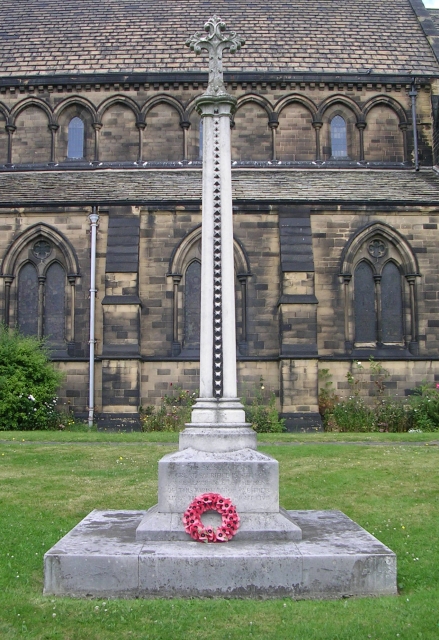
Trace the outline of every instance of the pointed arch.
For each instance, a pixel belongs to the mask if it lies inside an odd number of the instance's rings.
[[[11,136],[12,132],[8,126],[9,109],[0,101],[0,165],[1,164],[8,162],[9,156]],[[2,118],[4,122],[1,122]]]
[[[352,271],[355,258],[361,246],[374,236],[381,236],[393,245],[399,252],[404,275],[410,275],[419,276],[419,269],[417,259],[410,244],[406,238],[395,229],[386,223],[382,222],[372,222],[359,230],[350,238],[342,253],[340,265],[340,276],[347,276],[352,275]]]
[[[92,102],[87,99],[80,96],[70,96],[58,103],[54,109],[54,117],[57,121],[64,111],[70,107],[75,106],[80,106],[88,112],[94,122],[97,116],[97,112],[95,107]]]
[[[407,136],[408,120],[405,111],[397,101],[389,96],[376,96],[368,101],[364,107],[364,111],[367,125],[364,132],[364,160],[371,162],[383,162],[400,163],[407,160]]]
[[[136,121],[139,121],[140,111],[138,104],[131,98],[123,95],[118,94],[110,97],[101,102],[96,111],[96,122],[102,125],[102,119],[106,111],[113,106],[117,104],[122,104],[127,107],[130,108],[136,117]]]
[[[139,157],[139,133],[138,125],[141,119],[140,110],[136,102],[127,96],[115,95],[101,103],[97,111],[96,121],[92,125],[95,130],[95,158],[105,162],[136,161]]]
[[[154,96],[145,102],[141,110],[143,120],[145,120],[148,113],[152,109],[157,105],[161,103],[167,104],[175,109],[180,117],[180,121],[185,121],[185,110],[181,102],[175,98],[171,96],[163,94],[159,94],[161,95]]]
[[[8,128],[10,132],[8,154],[9,162],[16,164],[45,164],[54,160],[54,143],[57,126],[54,120],[52,109],[44,100],[34,97],[29,97],[19,102],[11,111],[8,118]]]
[[[300,94],[292,94],[280,99],[275,105],[274,110],[279,116],[283,109],[289,105],[293,103],[299,103],[309,111],[313,118],[317,115],[318,111],[316,104],[310,99]]]
[[[268,101],[260,97],[249,94],[238,100],[238,104],[233,119],[233,126],[231,134],[231,141],[232,159],[239,161],[267,161],[273,159],[273,131],[270,127],[270,117],[272,113],[272,109]]]
[[[340,267],[341,282],[344,289],[345,313],[345,345],[348,352],[357,349],[369,349],[370,355],[376,351],[392,349],[395,355],[400,354],[407,356],[407,349],[414,355],[418,354],[416,281],[419,274],[416,257],[408,241],[395,229],[383,222],[373,222],[360,229],[350,238],[341,256]]]
[[[317,116],[320,121],[328,109],[334,105],[338,104],[343,106],[353,112],[357,120],[357,122],[361,122],[362,111],[358,104],[352,99],[344,95],[340,94],[335,95],[331,96],[322,102],[319,107]]]
[[[9,109],[4,103],[0,102],[0,112],[3,116],[6,122],[8,122],[10,111]]]
[[[350,160],[361,160],[363,156],[363,145],[362,141],[364,117],[358,104],[350,98],[343,95],[337,94],[324,100],[320,106],[315,119],[315,126],[320,127],[321,159],[326,161],[333,160],[339,161]],[[332,127],[332,121],[338,116],[343,119],[345,124],[345,155],[334,154],[334,143]]]
[[[167,276],[172,278],[173,294],[173,330],[172,355],[198,356],[197,348],[197,342],[195,338],[199,320],[196,309],[192,303],[187,310],[187,285],[196,293],[196,284],[194,280],[197,276],[198,269],[194,267],[190,270],[190,265],[201,264],[201,225],[197,225],[179,243],[175,248],[171,256]],[[236,278],[237,316],[238,320],[239,350],[242,355],[247,354],[247,283],[250,273],[248,257],[242,244],[234,237],[234,259]],[[188,281],[192,274],[192,280]]]
[[[190,231],[186,235],[174,249],[170,257],[168,276],[182,275],[184,267],[188,260],[188,254],[201,239],[201,224],[195,227]],[[235,272],[239,275],[251,276],[248,256],[241,242],[234,236],[234,256]]]
[[[170,96],[164,95],[158,95],[147,101],[142,109],[142,116],[145,126],[142,141],[142,158],[148,161],[157,162],[170,162],[181,161],[187,157],[187,132],[188,122],[184,120],[184,108],[178,100]]]
[[[5,254],[0,271],[0,275],[4,277],[13,275],[16,269],[16,262],[22,250],[29,244],[41,237],[46,237],[58,247],[62,253],[68,270],[68,275],[74,277],[79,277],[79,262],[76,253],[68,239],[60,232],[53,227],[44,223],[37,223],[29,228],[18,236],[12,243]]]
[[[4,278],[5,290],[4,323],[9,326],[11,317],[28,331],[41,337],[46,336],[51,346],[63,354],[67,354],[67,345],[75,340],[75,288],[79,273],[79,263],[73,247],[63,234],[45,223],[37,223],[19,235],[8,248],[2,264],[0,276]],[[31,283],[34,295],[29,306],[26,294],[27,280]],[[36,321],[34,317],[37,308]]]
[[[237,101],[236,112],[244,105],[250,103],[256,103],[265,110],[268,116],[274,111],[273,106],[270,101],[263,96],[255,94],[250,93],[239,97]]]
[[[84,141],[85,125],[83,120],[78,116],[74,116],[70,121],[68,125],[67,155],[67,158],[74,159],[82,159],[84,156]]]
[[[48,124],[56,124],[53,116],[53,112],[51,108],[44,100],[34,97],[30,97],[24,99],[18,103],[11,109],[8,120],[9,124],[11,124],[15,126],[17,117],[19,116],[21,112],[30,107],[34,107],[42,110],[47,116]]]
[[[390,96],[383,95],[379,95],[372,98],[365,103],[363,107],[363,112],[366,118],[371,109],[376,106],[381,105],[385,105],[391,109],[395,112],[399,119],[399,124],[408,124],[408,119],[405,110],[401,104],[396,100]]]
[[[94,151],[95,133],[93,130],[93,124],[96,120],[96,110],[93,104],[88,100],[80,96],[70,96],[55,107],[54,114],[58,127],[56,135],[56,144],[55,161],[60,162],[69,161],[73,160],[78,161],[85,160],[92,161],[94,158]],[[82,119],[84,126],[84,130],[82,138],[83,144],[82,155],[72,155],[69,151],[69,145],[71,142],[71,137],[69,134],[69,128],[74,117]]]
[[[273,125],[273,143],[274,150],[273,159],[284,161],[302,161],[308,162],[316,160],[316,132],[314,128],[314,121],[317,110],[316,105],[309,99],[296,94],[292,94],[280,100],[275,107],[275,117]]]

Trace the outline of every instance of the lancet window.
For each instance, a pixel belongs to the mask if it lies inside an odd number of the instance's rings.
[[[68,127],[68,135],[67,158],[72,159],[80,159],[84,157],[84,123],[82,119],[78,117],[75,117],[70,120]]]
[[[345,158],[348,156],[347,145],[347,132],[346,121],[339,115],[335,115],[332,119],[330,124],[331,138],[331,156],[334,158]]]
[[[416,355],[418,348],[416,298],[416,280],[419,275],[416,259],[407,241],[394,230],[380,222],[367,227],[352,238],[344,251],[341,268],[341,274],[344,287],[345,309],[345,341],[347,351],[362,349],[390,349],[395,352],[408,349]]]
[[[198,227],[185,238],[177,248],[171,260],[168,276],[172,277],[173,287],[173,331],[172,356],[199,357],[200,341],[201,297],[201,229]],[[246,256],[241,246],[235,240],[235,267],[236,279],[235,283],[236,319],[236,333],[239,353],[243,355],[247,354],[247,285],[250,274]]]
[[[67,245],[55,230],[43,224],[39,224],[29,229],[16,239],[9,249],[2,263],[1,275],[4,285],[4,321],[7,326],[17,326],[21,333],[47,339],[48,344],[52,350],[65,351],[69,343],[74,342],[75,308],[75,285],[79,275],[77,260],[71,247]]]

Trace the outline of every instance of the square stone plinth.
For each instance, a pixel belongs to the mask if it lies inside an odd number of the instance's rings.
[[[45,594],[58,595],[108,597],[250,597],[336,598],[349,596],[388,595],[396,594],[396,555],[390,550],[340,511],[289,511],[288,515],[301,527],[303,536],[300,542],[265,541],[262,536],[258,542],[241,542],[238,533],[229,543],[207,544],[191,541],[161,542],[136,542],[136,529],[145,515],[145,511],[94,511],[45,554]]]
[[[218,493],[230,499],[239,512],[258,513],[279,513],[279,473],[277,460],[253,449],[242,449],[238,451],[213,453],[188,448],[165,456],[159,462],[159,474],[158,511],[162,513],[175,513],[182,514],[197,495],[210,492]]]

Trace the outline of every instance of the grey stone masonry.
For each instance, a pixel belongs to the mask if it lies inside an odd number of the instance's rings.
[[[145,511],[94,511],[45,554],[45,576],[44,591],[45,595],[111,597],[218,597],[277,598],[286,596],[298,599],[396,595],[396,558],[394,553],[340,511],[288,511],[288,516],[300,525],[303,532],[303,540],[282,542],[260,539],[258,544],[243,541],[239,530],[232,542],[220,544],[203,544],[195,542],[186,534],[186,540],[168,542],[136,540],[136,531]]]

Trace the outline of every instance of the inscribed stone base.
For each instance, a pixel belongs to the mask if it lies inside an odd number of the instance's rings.
[[[238,451],[214,453],[194,450],[189,448],[163,456],[158,463],[158,503],[160,512],[171,512],[183,514],[195,497],[201,494],[210,492],[217,493],[231,499],[238,512],[279,512],[279,482],[278,461],[253,449],[243,449]]]
[[[45,580],[44,593],[48,595],[110,597],[248,597],[267,598],[288,597],[303,599],[396,594],[396,556],[392,551],[339,511],[289,511],[288,515],[302,529],[303,537],[299,542],[270,542],[262,537],[257,543],[239,541],[239,533],[228,543],[208,544],[191,541],[163,542],[144,542],[136,540],[136,531],[146,511],[94,511],[45,554]]]

